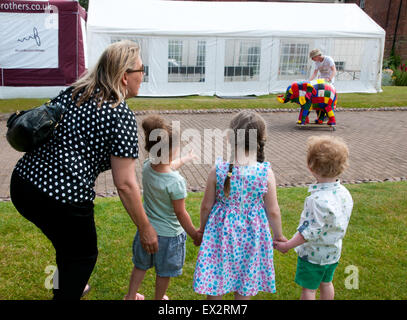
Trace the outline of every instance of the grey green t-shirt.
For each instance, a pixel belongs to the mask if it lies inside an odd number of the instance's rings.
[[[178,171],[173,171],[169,173],[159,173],[152,169],[151,162],[148,158],[143,164],[142,179],[144,202],[144,208],[151,223],[158,235],[163,236],[172,237],[177,236],[183,232],[184,230],[180,224],[174,211],[172,200],[177,200],[187,198],[186,184],[185,179],[180,175]]]

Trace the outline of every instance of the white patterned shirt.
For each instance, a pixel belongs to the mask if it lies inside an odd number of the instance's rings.
[[[310,185],[308,191],[312,194],[306,198],[300,220],[298,230],[307,242],[295,248],[299,257],[311,263],[322,265],[333,264],[339,261],[342,247],[342,240],[345,235],[350,218],[353,206],[353,200],[348,190],[338,181],[331,183],[320,183]]]

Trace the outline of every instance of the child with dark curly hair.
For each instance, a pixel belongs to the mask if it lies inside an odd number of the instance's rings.
[[[185,207],[185,200],[187,196],[186,184],[185,180],[177,170],[182,165],[193,160],[195,156],[191,153],[184,157],[177,158],[180,150],[179,133],[174,130],[173,126],[159,116],[153,115],[143,119],[142,125],[145,135],[145,148],[149,153],[149,158],[145,160],[142,171],[142,179],[144,203],[144,208],[148,218],[158,235],[158,252],[151,254],[145,251],[141,244],[140,235],[137,231],[133,244],[133,259],[134,267],[130,280],[129,290],[124,300],[144,300],[144,296],[137,291],[148,269],[155,267],[156,276],[155,300],[168,300],[166,293],[171,277],[176,277],[182,274],[182,270],[185,259],[187,233],[193,240],[196,245],[200,245],[200,236],[195,228]]]

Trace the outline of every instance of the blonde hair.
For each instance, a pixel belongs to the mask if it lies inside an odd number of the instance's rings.
[[[232,157],[236,156],[235,155],[235,150],[241,140],[237,138],[238,130],[244,130],[245,139],[244,140],[244,146],[239,146],[244,148],[246,151],[250,150],[250,130],[256,130],[257,156],[257,162],[264,162],[265,158],[265,154],[264,150],[266,139],[267,132],[266,129],[266,124],[264,120],[258,113],[251,111],[246,111],[246,110],[239,113],[231,120],[230,127],[233,130],[234,136],[232,148]],[[234,166],[231,160],[230,162],[228,172],[224,184],[224,188],[223,188],[225,196],[229,198],[230,190],[230,182],[233,169]]]
[[[349,155],[349,150],[342,138],[325,135],[323,136],[311,136],[307,141],[307,164],[310,169],[317,174],[323,177],[331,178],[339,176],[349,165],[348,161]]]
[[[322,52],[318,49],[313,49],[310,53],[309,55],[311,59],[317,56],[322,56]]]
[[[112,101],[112,107],[116,107],[126,96],[126,92],[122,85],[121,81],[124,74],[128,69],[134,68],[136,60],[140,57],[140,48],[138,44],[128,40],[124,40],[112,44],[105,49],[94,68],[89,72],[83,76],[72,85],[74,89],[72,93],[73,100],[77,96],[79,92],[83,91],[76,104],[79,106],[92,97],[97,100],[98,106],[104,101]],[[97,88],[101,90],[96,93],[95,91]]]

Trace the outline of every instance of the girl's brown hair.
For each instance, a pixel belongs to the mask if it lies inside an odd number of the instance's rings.
[[[160,157],[163,155],[163,151],[169,152],[170,158],[172,150],[179,145],[179,132],[173,129],[172,125],[168,123],[165,119],[157,115],[152,115],[145,118],[142,122],[142,127],[144,132],[145,138],[145,150],[148,152],[158,143],[160,142],[160,148],[157,152],[157,156]],[[164,130],[164,132],[158,132],[156,139],[153,137],[152,132],[157,129],[160,130]]]
[[[243,111],[238,114],[231,120],[230,127],[232,130],[234,135],[231,140],[232,144],[232,159],[234,159],[237,147],[244,147],[245,152],[250,150],[250,145],[252,142],[250,138],[250,130],[256,130],[257,158],[257,162],[264,162],[265,158],[265,154],[264,150],[266,139],[267,132],[266,131],[266,124],[264,120],[258,113],[250,111]],[[226,197],[229,197],[230,191],[230,182],[234,166],[232,161],[230,161],[228,172],[224,184],[224,193]],[[238,139],[238,130],[244,130],[244,145],[239,145],[241,139]]]
[[[99,107],[103,101],[112,101],[112,107],[116,107],[119,103],[125,99],[127,93],[121,82],[123,76],[126,70],[135,68],[135,63],[140,55],[140,48],[138,44],[131,41],[125,40],[111,44],[102,54],[94,68],[91,71],[84,75],[72,85],[73,87],[72,96],[74,100],[82,90],[83,91],[76,102],[77,107],[92,97],[96,100]],[[97,87],[100,91],[96,92]]]

